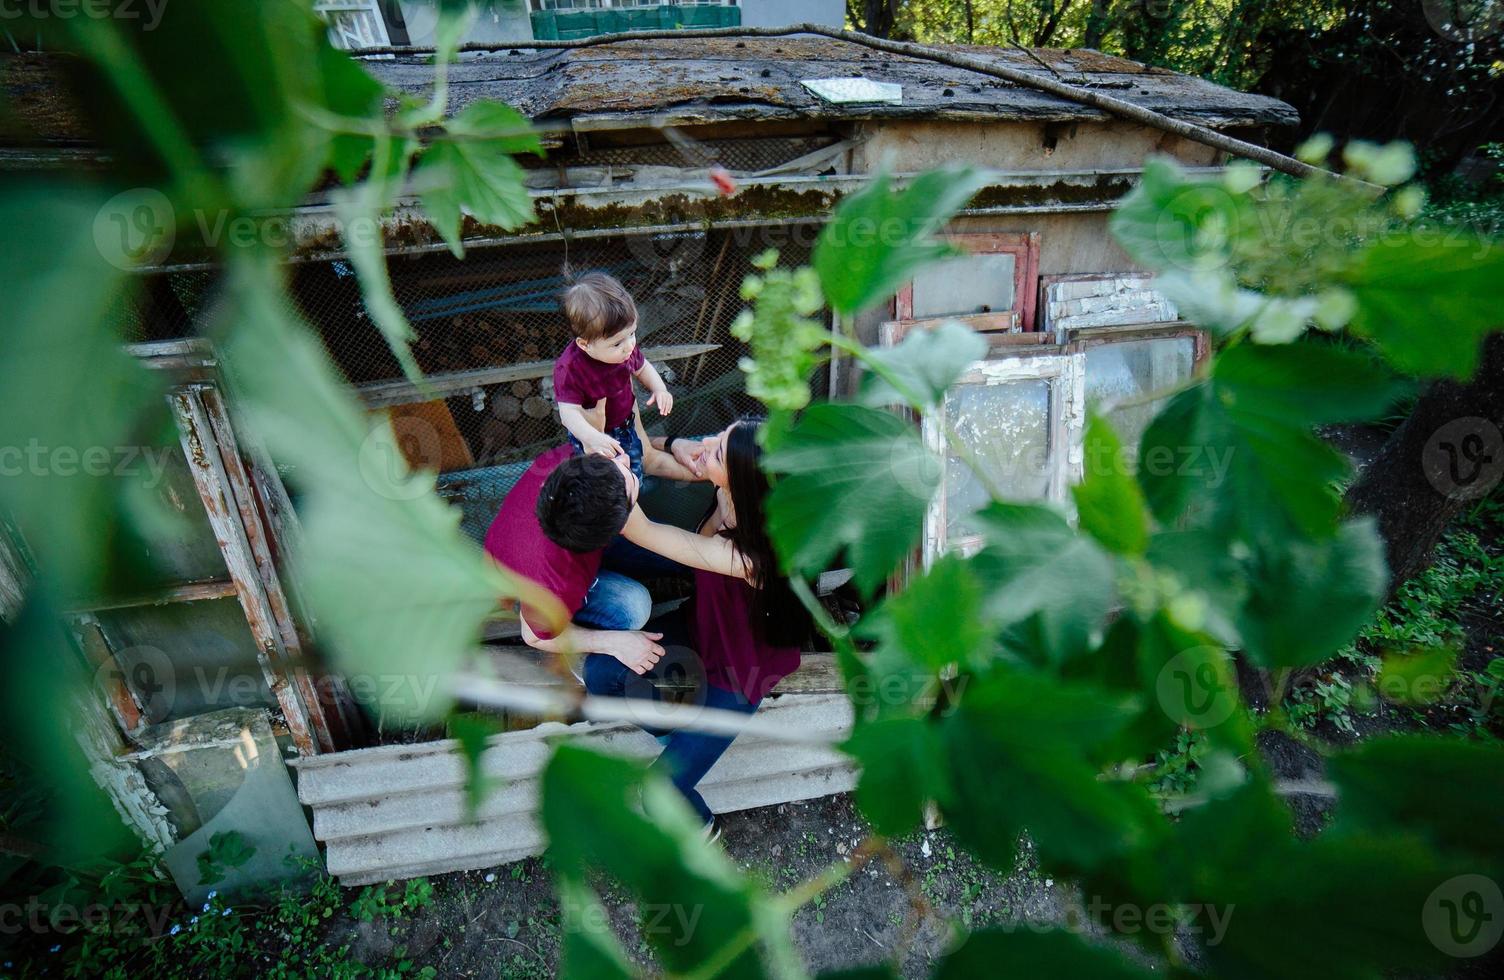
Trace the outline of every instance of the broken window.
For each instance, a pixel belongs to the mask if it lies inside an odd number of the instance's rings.
[[[982,333],[1013,333],[1033,330],[1038,278],[1039,234],[952,234],[946,239],[968,254],[923,269],[896,294],[895,319],[903,325],[955,319]]]

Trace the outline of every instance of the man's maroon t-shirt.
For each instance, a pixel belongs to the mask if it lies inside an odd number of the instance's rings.
[[[571,618],[583,606],[586,594],[599,573],[602,551],[580,554],[557,545],[545,536],[536,517],[537,501],[544,482],[553,470],[573,453],[572,447],[566,444],[539,456],[507,495],[485,538],[484,549],[490,556],[507,569],[538,584],[558,598]],[[524,606],[521,612],[535,634],[545,640],[555,635],[541,625],[537,612]]]
[[[554,364],[554,389],[556,402],[579,405],[586,410],[593,408],[602,398],[606,399],[606,432],[632,420],[634,400],[631,376],[646,363],[640,347],[635,347],[626,361],[618,364],[608,364],[595,360],[571,340]]]

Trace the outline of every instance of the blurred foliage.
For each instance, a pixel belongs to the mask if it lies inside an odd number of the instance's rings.
[[[820,299],[845,317],[880,302],[917,269],[949,252],[935,236],[979,184],[966,170],[924,175],[896,194],[883,179],[843,203],[805,271],[763,268],[751,289],[749,383],[784,405],[766,425],[769,532],[837,650],[848,686],[896,677],[909,696],[883,704],[853,696],[857,724],[845,748],[864,766],[857,801],[882,831],[906,831],[932,801],[970,850],[1011,871],[1020,830],[1033,835],[1042,864],[1116,907],[1190,906],[1236,910],[1224,936],[1203,951],[1214,975],[1356,977],[1443,964],[1419,913],[1436,890],[1463,872],[1499,868],[1498,836],[1480,830],[1501,805],[1500,746],[1452,739],[1379,739],[1332,767],[1340,802],[1334,827],[1311,842],[1292,839],[1289,812],[1253,745],[1257,719],[1239,697],[1232,652],[1263,668],[1310,665],[1351,642],[1388,584],[1374,527],[1339,514],[1333,489],[1347,465],[1313,435],[1316,424],[1380,416],[1412,377],[1466,376],[1504,298],[1497,246],[1425,234],[1406,186],[1377,200],[1355,182],[1262,180],[1244,167],[1210,183],[1161,163],[1124,202],[1113,232],[1215,335],[1213,362],[1149,426],[1142,452],[1191,446],[1233,455],[1227,490],[1194,473],[1145,468],[1132,480],[1093,470],[1077,494],[1081,528],[1049,505],[991,500],[975,514],[982,549],[938,561],[874,605],[854,630],[875,646],[866,653],[815,604],[805,578],[844,560],[868,597],[910,560],[942,468],[905,415],[871,407],[898,402],[923,419],[975,352],[954,330],[907,345],[903,362],[811,325]],[[116,445],[158,390],[119,349],[118,298],[136,285],[94,234],[105,190],[154,190],[185,227],[205,212],[235,218],[297,205],[325,170],[359,177],[336,203],[370,312],[400,354],[410,334],[386,278],[378,228],[400,187],[414,187],[458,254],[464,214],[507,225],[530,217],[509,154],[535,147],[505,107],[472,108],[445,124],[444,49],[429,102],[393,98],[391,115],[358,67],[333,50],[305,0],[171,7],[161,32],[134,36],[111,20],[77,19],[44,24],[96,79],[99,136],[117,164],[100,187],[75,178],[3,191],[2,249],[13,266],[9,351],[0,368],[0,444]],[[301,492],[307,556],[297,573],[341,672],[432,680],[432,697],[397,697],[382,706],[398,719],[432,718],[448,709],[451,675],[501,595],[536,597],[484,560],[432,492],[432,476],[409,474],[385,425],[369,428],[308,327],[289,312],[284,271],[270,247],[222,243],[226,277],[211,325],[244,419]],[[623,885],[641,914],[678,909],[650,941],[665,973],[802,976],[788,931],[791,913],[851,872],[846,861],[784,895],[770,895],[707,843],[668,782],[633,763],[565,745],[544,771],[542,813],[568,926],[562,968],[568,976],[633,974],[595,894],[601,873]],[[109,577],[116,504],[98,484],[38,473],[0,482],[0,498],[38,557],[29,603],[6,637],[6,737],[74,789],[59,791],[63,815],[96,814],[67,725],[78,713],[57,616]],[[953,976],[1006,964],[1037,974],[1135,976],[1140,970],[1079,933],[974,935],[939,970]],[[819,359],[835,348],[877,375],[860,404],[820,402],[793,388],[782,358]],[[1200,733],[1196,793],[1176,796],[1139,765],[1186,728]],[[1403,186],[1415,167],[1404,148],[1357,146],[1346,160],[1364,178]],[[1164,934],[1127,930],[1156,970],[1185,966]],[[1292,216],[1317,220],[1317,241],[1281,233]],[[201,949],[205,971],[227,969],[225,944]],[[328,949],[291,971],[327,972]],[[1095,422],[1091,439],[1110,448],[1114,435]],[[463,24],[449,19],[438,33],[452,44]],[[212,62],[217,84],[196,84]],[[882,235],[849,234],[876,221]]]

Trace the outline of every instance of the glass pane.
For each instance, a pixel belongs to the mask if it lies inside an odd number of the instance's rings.
[[[918,319],[1010,311],[1014,303],[1014,278],[1016,258],[1013,254],[976,254],[953,259],[931,266],[915,275],[913,286],[913,316]]]
[[[1130,400],[1172,387],[1190,376],[1194,366],[1194,341],[1188,336],[1099,345],[1089,348],[1086,355],[1086,396],[1089,404]],[[1145,429],[1164,404],[1165,398],[1150,402],[1112,410],[1107,413],[1126,449],[1135,452]]]
[[[1006,499],[1023,501],[1042,500],[1048,495],[1050,471],[1049,405],[1051,394],[1051,383],[1040,379],[997,384],[960,386],[946,397],[947,418],[961,440],[968,446]],[[961,458],[949,456],[946,465],[947,535],[966,529],[968,515],[989,500],[987,489]]]

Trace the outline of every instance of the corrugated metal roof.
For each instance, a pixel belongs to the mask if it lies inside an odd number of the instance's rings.
[[[503,99],[538,121],[606,115],[629,117],[671,112],[682,120],[710,122],[739,119],[836,119],[921,117],[947,119],[1098,119],[1107,114],[1051,94],[927,60],[884,53],[847,41],[809,35],[772,38],[706,38],[702,40],[632,40],[575,49],[503,49],[451,66],[450,113],[479,98]],[[979,46],[934,46],[1105,92],[1169,115],[1213,125],[1294,125],[1299,119],[1294,109],[1280,100],[1239,92],[1207,81],[1085,49],[1007,49]],[[903,86],[902,105],[837,105],[822,100],[802,86],[801,80],[859,76]],[[433,66],[416,58],[367,62],[370,71],[391,86],[417,95],[430,92]]]
[[[486,796],[473,822],[465,818],[465,759],[454,740],[412,745],[396,745],[326,754],[295,760],[299,799],[314,813],[314,835],[325,843],[328,872],[346,886],[493,866],[540,853],[547,843],[536,818],[541,773],[556,740],[569,739],[594,749],[650,760],[662,748],[646,732],[629,725],[546,723],[533,729],[494,736],[482,758],[483,773],[500,784]],[[857,772],[851,760],[834,748],[792,744],[745,736],[738,738],[698,786],[710,808],[720,813],[848,791],[854,787]],[[789,694],[769,699],[759,709],[759,715],[808,732],[844,737],[852,723],[852,705],[842,694]]]

